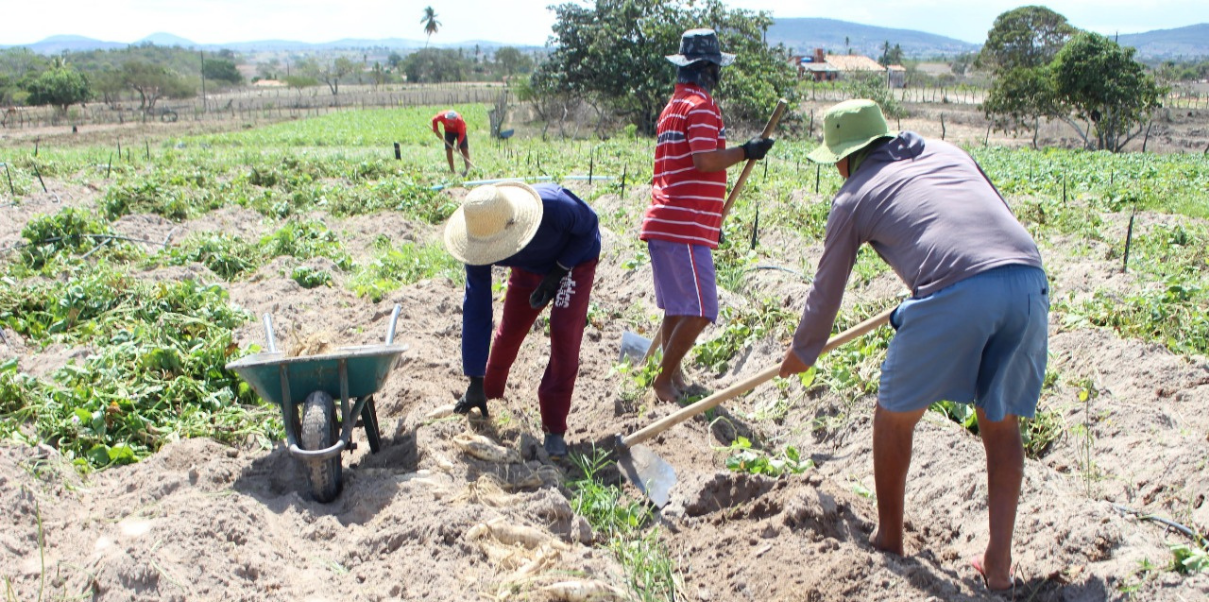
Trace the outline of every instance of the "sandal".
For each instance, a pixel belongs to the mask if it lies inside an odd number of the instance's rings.
[[[1005,588],[995,589],[990,587],[989,581],[986,575],[982,555],[969,558],[969,563],[976,571],[981,578],[984,586],[989,592],[1006,592],[1011,591],[1015,588],[1016,582],[1016,576],[1015,578],[1016,568],[1014,565],[1009,569],[1009,574],[1012,584]]]

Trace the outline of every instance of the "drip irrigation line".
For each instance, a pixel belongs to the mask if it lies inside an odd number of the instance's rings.
[[[797,276],[808,282],[812,282],[813,278],[790,268],[774,265],[758,265],[745,271],[768,270],[772,270],[783,271]]]
[[[81,260],[86,259],[94,253],[100,250],[109,244],[114,239],[106,239],[92,249],[87,252],[81,256]]]
[[[120,240],[148,244],[152,244],[166,247],[169,239],[175,231],[175,228],[163,242],[128,237],[117,235],[95,234],[81,234],[75,236],[98,239],[107,239],[107,242],[113,240]],[[27,243],[18,243],[11,246],[0,249],[0,255],[21,248],[29,246],[36,246],[61,241],[68,237],[64,237],[60,236]],[[96,250],[92,249],[89,253]]]
[[[1180,532],[1192,540],[1198,545],[1206,545],[1209,541],[1207,538],[1188,527],[1168,519],[1153,514],[1149,514],[1118,504],[1113,504],[1112,507],[1120,513],[1132,515],[1141,520],[1147,520],[1158,523]]]

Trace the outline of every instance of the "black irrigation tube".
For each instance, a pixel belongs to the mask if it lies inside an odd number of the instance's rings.
[[[1198,545],[1209,545],[1209,539],[1188,527],[1181,524],[1159,516],[1142,512],[1119,504],[1113,504],[1112,507],[1120,513],[1132,515],[1142,520],[1147,520],[1161,524],[1179,532],[1191,539]]]
[[[165,248],[175,231],[174,228],[162,242],[116,235],[96,234],[81,234],[76,236],[100,239],[106,239],[106,243],[112,240],[120,240],[141,243],[159,245]],[[11,246],[0,249],[0,254],[6,253],[21,248],[29,246],[35,246],[57,242],[70,237],[54,237],[28,243],[18,243]]]
[[[811,282],[813,281],[812,277],[803,274],[795,270],[786,267],[774,265],[758,265],[745,271],[768,270],[774,270],[783,271],[798,276],[807,282]]]

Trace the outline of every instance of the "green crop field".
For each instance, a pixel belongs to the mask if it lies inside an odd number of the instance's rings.
[[[313,212],[339,217],[389,211],[426,224],[441,224],[457,204],[441,190],[460,182],[447,171],[440,141],[427,128],[434,106],[409,109],[353,111],[244,131],[171,140],[146,148],[77,148],[10,151],[2,187],[13,186],[7,198],[18,205],[48,178],[101,190],[95,207],[69,208],[31,220],[21,232],[23,243],[4,249],[4,276],[0,283],[0,322],[38,348],[87,340],[100,351],[83,363],[37,378],[18,371],[15,358],[0,367],[0,436],[31,443],[48,442],[87,468],[134,461],[179,437],[208,436],[233,442],[253,433],[264,441],[281,435],[278,418],[221,366],[248,349],[231,349],[231,330],[251,316],[227,303],[222,285],[142,281],[134,274],[150,266],[202,264],[223,280],[244,279],[275,256],[324,257],[348,276],[357,294],[375,298],[415,280],[436,275],[460,279],[460,269],[435,242],[395,247],[384,241],[371,261],[354,262],[341,241]],[[1100,213],[1167,213],[1196,218],[1133,238],[1129,267],[1138,279],[1136,289],[1124,298],[1104,293],[1058,301],[1063,322],[1109,327],[1125,336],[1158,342],[1179,353],[1209,353],[1209,265],[1207,261],[1209,162],[1196,155],[1148,155],[976,148],[971,151],[1043,246],[1055,240],[1104,243],[1115,257],[1123,257],[1126,240],[1109,236]],[[740,290],[744,271],[758,263],[785,259],[751,241],[776,230],[791,230],[806,240],[819,240],[826,220],[826,202],[794,202],[793,198],[827,199],[839,188],[840,177],[803,160],[814,144],[787,135],[752,174],[718,257],[722,286]],[[622,136],[603,141],[490,140],[472,136],[473,177],[603,176],[612,178],[590,188],[593,195],[627,194],[650,181],[652,141]],[[232,205],[262,214],[272,233],[254,241],[231,231],[191,237],[156,253],[112,236],[111,223],[128,214],[146,213],[181,222]],[[734,312],[720,337],[704,343],[695,357],[705,366],[724,364],[744,346],[762,338],[786,339],[789,330]],[[875,347],[837,356],[821,364],[828,384],[866,394],[876,381],[853,376]],[[644,199],[627,196],[630,202],[601,217],[606,226],[622,233],[634,227]],[[460,106],[475,133],[486,130],[487,106]],[[644,262],[637,240],[621,240],[615,256]],[[302,269],[295,277],[308,286],[324,286],[331,276]],[[868,277],[887,269],[872,255],[856,269]],[[787,267],[809,276],[814,266],[799,263]],[[393,142],[401,143],[402,161],[393,159]]]

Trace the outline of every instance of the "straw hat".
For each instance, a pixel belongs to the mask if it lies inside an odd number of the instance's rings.
[[[830,164],[835,163],[881,138],[897,136],[897,132],[890,131],[880,108],[874,101],[866,99],[855,99],[841,102],[828,109],[824,115],[824,142],[808,155],[809,160],[819,163]]]
[[[512,256],[525,247],[534,237],[540,225],[544,207],[538,192],[528,185],[520,182],[501,182],[494,185],[483,185],[472,190],[448,221],[444,235],[445,247],[454,257],[468,265],[489,265]]]
[[[675,65],[683,67],[702,60],[722,66],[730,65],[735,58],[734,54],[721,52],[718,37],[713,29],[704,28],[687,30],[682,35],[679,53],[675,55],[668,55],[664,57]]]

